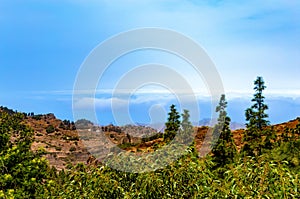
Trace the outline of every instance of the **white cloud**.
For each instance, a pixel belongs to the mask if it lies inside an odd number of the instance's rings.
[[[115,109],[116,108],[117,108],[126,106],[128,103],[126,100],[118,98],[82,98],[75,100],[73,107],[75,109],[87,109],[91,110],[94,107],[98,109],[104,109],[111,108],[113,105]]]
[[[127,105],[128,102],[132,104],[156,103],[165,104],[176,99],[177,96],[180,99],[184,99],[184,102],[193,101],[195,97],[199,100],[211,101],[211,97],[210,93],[202,90],[196,89],[194,93],[186,93],[183,89],[181,93],[178,89],[177,92],[172,94],[170,91],[163,89],[155,88],[151,88],[139,89],[131,94],[131,90],[121,89],[123,90],[104,89],[100,89],[95,92],[91,90],[78,91],[74,97],[75,107],[79,108],[92,107],[94,103],[98,108],[110,108],[112,103],[116,105],[121,106]],[[295,99],[300,98],[300,89],[269,89],[267,88],[264,92],[265,96],[269,98],[287,97]],[[64,90],[60,91],[56,90],[57,91],[49,91],[35,92],[39,95],[34,94],[29,96],[32,99],[45,99],[50,94],[54,96],[59,101],[70,101],[73,93],[73,91],[68,91]],[[243,89],[225,89],[226,98],[229,100],[237,98],[251,99],[255,91],[253,89],[249,90]],[[95,98],[91,97],[94,93],[97,94]],[[64,96],[63,98],[60,96]],[[105,96],[107,97],[100,97]]]

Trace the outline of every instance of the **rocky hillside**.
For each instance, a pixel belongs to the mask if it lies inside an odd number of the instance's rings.
[[[62,121],[54,116],[54,114],[48,114],[44,115],[27,115],[24,122],[34,130],[35,141],[32,145],[32,150],[36,151],[42,149],[46,151],[46,157],[49,161],[49,163],[59,169],[65,168],[67,164],[85,163],[92,158],[91,154],[99,159],[103,158],[115,145],[128,144],[136,145],[142,142],[142,138],[156,133],[154,129],[148,127],[134,126],[117,127],[112,125],[104,126],[94,126],[92,123],[84,121],[79,121],[75,123],[67,120]]]
[[[54,166],[59,170],[64,168],[69,164],[84,163],[91,162],[96,158],[101,161],[102,158],[108,153],[113,150],[118,150],[122,149],[127,151],[136,152],[152,152],[157,148],[165,144],[163,141],[163,134],[150,127],[128,125],[121,127],[111,125],[105,126],[95,126],[90,122],[86,120],[77,121],[76,123],[66,120],[57,119],[54,114],[36,115],[32,113],[26,114],[24,112],[24,123],[30,126],[34,132],[34,141],[31,147],[33,151],[44,150],[46,153],[45,157],[49,160],[50,165]],[[210,134],[211,127],[203,126],[194,128],[195,134],[195,141],[196,147],[200,153],[200,156],[207,153],[209,149],[207,142],[203,142]],[[286,128],[295,128],[299,122],[297,118],[288,122],[272,126],[279,136],[286,132]],[[234,140],[239,150],[242,146],[242,139],[244,131],[243,129],[233,130]],[[0,107],[0,111],[4,111],[14,115],[15,111],[3,107]]]

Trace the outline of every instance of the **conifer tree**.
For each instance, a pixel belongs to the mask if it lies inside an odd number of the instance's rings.
[[[246,128],[245,134],[243,138],[244,144],[242,151],[246,153],[246,155],[257,155],[261,154],[261,150],[264,148],[271,148],[271,139],[273,139],[274,135],[273,131],[265,128],[269,125],[268,116],[265,112],[268,108],[264,101],[265,97],[263,95],[263,91],[266,87],[264,81],[262,77],[258,77],[254,82],[255,87],[254,88],[255,92],[254,97],[251,101],[255,103],[245,111],[245,115],[247,123],[246,124],[247,130]]]
[[[190,121],[190,116],[189,111],[185,109],[183,113],[182,115],[181,113],[182,119],[180,133],[180,134],[183,144],[187,144],[191,142],[193,138],[193,127],[191,122]]]
[[[179,121],[180,116],[176,109],[175,105],[173,103],[170,107],[170,112],[167,114],[169,115],[168,120],[165,124],[166,127],[164,135],[164,140],[167,141],[173,140],[173,139],[176,135],[177,131],[179,130],[180,124],[180,119]]]
[[[224,93],[220,99],[219,105],[216,108],[216,112],[219,113],[218,122],[215,126],[213,130],[213,143],[214,143],[212,151],[214,155],[213,159],[216,163],[217,168],[218,167],[223,166],[229,163],[233,162],[235,156],[237,152],[236,146],[233,140],[233,136],[231,131],[230,128],[230,122],[231,120],[226,111],[227,104]]]
[[[262,77],[257,77],[257,78],[254,83],[255,87],[254,88],[255,92],[254,97],[251,101],[255,103],[252,106],[246,110],[246,121],[248,121],[247,126],[248,127],[254,127],[260,130],[261,130],[269,124],[269,121],[267,120],[268,116],[269,115],[264,112],[269,109],[268,108],[268,107],[264,102],[265,97],[263,95],[263,90],[267,87],[264,85],[264,81]]]

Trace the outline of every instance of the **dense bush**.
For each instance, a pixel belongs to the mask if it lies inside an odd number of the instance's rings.
[[[33,198],[36,193],[36,187],[40,185],[47,176],[46,172],[48,167],[46,159],[40,158],[40,155],[31,151],[30,148],[32,142],[33,134],[32,130],[21,123],[21,122],[25,114],[17,113],[10,115],[4,112],[0,112],[0,198],[21,198]]]
[[[40,198],[227,198],[297,198],[300,184],[299,171],[291,169],[289,163],[285,161],[269,161],[265,156],[253,157],[243,157],[228,166],[228,170],[224,172],[224,177],[220,178],[217,171],[211,169],[214,163],[210,157],[203,159],[196,158],[190,153],[163,169],[160,169],[152,172],[136,174],[132,173],[121,172],[102,165],[98,167],[87,167],[83,165],[79,165],[67,171],[61,171],[46,182],[46,186],[41,186],[39,190]]]
[[[55,132],[55,129],[53,125],[49,125],[48,127],[47,125],[46,131],[47,133],[51,133]]]

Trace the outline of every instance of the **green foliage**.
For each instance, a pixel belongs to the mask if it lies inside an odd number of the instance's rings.
[[[187,150],[191,151],[194,155],[196,158],[198,155],[198,154],[195,147],[194,138],[195,134],[194,133],[194,129],[192,124],[190,120],[190,115],[188,110],[184,109],[184,112],[180,115],[182,116],[181,127],[178,131],[178,136],[176,137],[176,141],[178,144],[182,144],[186,149]]]
[[[45,159],[41,159],[39,154],[34,154],[30,149],[33,133],[31,129],[21,123],[21,122],[25,114],[18,113],[11,115],[2,112],[0,115],[0,137],[1,141],[0,148],[0,198],[33,198],[36,193],[36,187],[41,184],[46,176],[46,171],[48,167],[47,163]]]
[[[275,140],[275,134],[273,130],[266,128],[269,124],[269,122],[267,119],[269,115],[264,112],[269,108],[264,102],[265,97],[263,95],[263,91],[266,87],[262,77],[257,77],[254,83],[255,87],[254,88],[255,92],[253,100],[252,98],[253,105],[245,111],[246,120],[248,123],[246,124],[247,130],[246,128],[245,134],[243,138],[244,143],[244,147],[242,148],[242,152],[246,155],[260,155],[263,149],[272,149],[272,140]]]
[[[237,150],[234,142],[232,133],[230,129],[230,119],[227,115],[226,109],[227,105],[226,98],[225,100],[225,95],[223,94],[220,99],[219,105],[216,108],[216,112],[218,112],[219,113],[218,122],[215,126],[213,130],[213,143],[214,141],[212,152],[214,155],[213,159],[216,164],[216,167],[224,166],[225,165],[233,162],[234,158],[237,154]]]
[[[59,128],[66,130],[76,130],[75,124],[72,120],[72,122],[69,120],[64,120],[60,123]]]
[[[208,156],[201,159],[197,158],[191,148],[182,147],[171,143],[165,146],[163,150],[158,149],[155,154],[149,153],[136,155],[130,153],[118,154],[104,165],[94,166],[88,166],[81,164],[74,166],[68,166],[66,170],[58,171],[54,168],[49,169],[45,160],[40,158],[39,154],[35,154],[30,151],[33,132],[27,127],[21,123],[23,114],[10,115],[1,113],[0,122],[0,137],[1,141],[0,160],[0,198],[298,198],[300,186],[299,152],[300,147],[299,136],[300,124],[294,129],[287,130],[291,134],[276,147],[262,151],[262,155],[258,155],[254,157],[237,155],[232,161],[228,161],[226,165],[218,165],[219,169],[213,169],[217,165],[216,156]],[[227,104],[224,96],[216,110],[219,114],[218,125],[223,122],[224,126],[218,126],[220,131],[220,140],[233,140],[228,130],[230,120],[229,120],[225,109]],[[180,133],[189,132],[192,128],[189,118],[188,110],[183,112]],[[140,169],[148,172],[138,173],[124,172],[112,169],[113,165],[123,167]],[[185,150],[184,154],[171,162],[167,159],[170,154],[181,152],[180,149]],[[150,168],[156,164],[161,164],[165,166],[154,171]],[[224,146],[228,142],[220,142],[220,146]],[[136,160],[129,164],[129,158]],[[220,169],[222,169],[222,175],[220,175]]]
[[[269,115],[264,112],[269,109],[268,108],[268,107],[264,102],[265,97],[263,95],[263,90],[267,87],[264,85],[264,81],[262,77],[257,77],[257,78],[254,82],[255,87],[254,88],[255,92],[254,97],[251,101],[255,103],[251,106],[252,107],[247,109],[245,114],[246,116],[246,121],[248,121],[247,126],[247,128],[256,128],[260,130],[261,130],[269,124],[269,121],[267,120],[268,116]]]
[[[239,158],[233,163],[228,165],[223,177],[219,177],[215,171],[211,169],[210,165],[214,164],[209,156],[204,159],[195,158],[191,152],[165,168],[150,172],[137,174],[118,171],[103,165],[96,167],[87,167],[81,164],[67,170],[52,174],[43,186],[39,187],[38,192],[39,194],[37,198],[263,198],[297,198],[300,184],[299,172],[290,169],[288,163],[284,161],[277,162],[268,160],[265,156]]]
[[[3,112],[8,113],[6,114],[12,115],[16,113],[17,112],[13,110],[3,106],[0,106],[0,111]]]
[[[179,121],[180,116],[176,109],[175,105],[173,103],[170,107],[170,112],[168,114],[169,116],[167,122],[165,123],[166,127],[164,135],[164,141],[168,142],[169,141],[173,140],[180,127],[180,119]]]
[[[55,132],[55,129],[53,125],[49,125],[48,127],[47,125],[46,131],[47,133],[51,133]]]
[[[268,160],[263,156],[256,157],[248,157],[240,158],[238,162],[231,166],[231,169],[225,172],[225,177],[220,189],[224,190],[223,191],[223,197],[236,198],[263,198],[284,198],[297,198],[300,185],[299,172],[291,170],[288,163],[284,161],[277,162]]]
[[[31,117],[36,120],[41,120],[43,115],[40,114],[36,115],[32,114]]]
[[[73,147],[70,147],[69,151],[71,152],[76,151],[76,147],[75,146],[71,146]]]
[[[275,161],[286,161],[291,167],[297,169],[299,172],[300,170],[300,140],[294,140],[296,141],[283,142],[277,147],[269,153],[266,153],[267,156],[268,154],[269,159],[271,159]]]
[[[54,177],[47,182],[48,187],[43,187],[40,191],[42,197],[75,198],[190,198],[207,194],[210,193],[204,192],[209,186],[211,176],[212,174],[206,169],[204,164],[200,164],[200,160],[194,159],[189,155],[170,165],[167,168],[158,170],[154,172],[144,173],[139,174],[122,172],[111,169],[109,167],[101,166],[98,168],[94,168],[76,167],[66,172],[64,171],[58,174],[59,177]]]
[[[66,128],[63,122],[61,122],[59,126],[59,128],[60,128],[65,130]]]
[[[296,128],[292,129],[287,127],[285,128],[284,133],[281,134],[280,139],[281,142],[289,142],[293,141],[292,142],[296,140],[300,137],[300,118],[298,118],[298,125],[297,123]]]
[[[291,129],[292,128],[285,128],[284,132],[281,137],[280,141],[277,147],[271,152],[273,153],[267,153],[269,158],[276,161],[287,161],[291,166],[299,171],[300,171],[300,139],[299,141],[300,135],[300,119],[298,119],[298,123],[295,128]]]
[[[213,169],[216,164],[215,157],[208,156],[202,159],[198,159],[190,149],[187,153],[176,161],[169,164],[164,168],[153,171],[141,173],[132,173],[124,172],[112,169],[109,165],[99,165],[99,167],[88,167],[81,164],[53,174],[49,174],[50,177],[38,189],[38,193],[37,198],[263,198],[297,198],[300,187],[300,178],[299,167],[294,166],[295,156],[299,158],[299,140],[296,136],[293,144],[292,152],[283,148],[290,142],[282,142],[282,146],[266,151],[261,155],[253,157],[236,155],[236,158],[224,167],[219,165],[219,169]],[[114,165],[118,164],[123,167],[132,167],[145,166],[140,163],[147,161],[151,162],[160,161],[165,161],[159,158],[149,159],[152,154],[146,157],[144,161],[138,161],[136,165],[132,164],[126,165],[126,158],[133,158],[134,156],[119,154],[110,162]],[[223,108],[216,108],[220,111],[225,109],[224,103],[221,103]],[[166,152],[174,152],[171,147]],[[225,118],[225,123],[227,115],[221,113]],[[224,172],[220,176],[220,169]]]
[[[165,143],[174,139],[175,135],[178,142],[173,142],[160,146],[155,146],[156,150],[152,153],[145,153],[141,151],[137,154],[123,152],[117,147],[113,148],[117,151],[108,155],[109,159],[97,166],[87,166],[83,164],[68,165],[65,170],[58,171],[54,168],[50,169],[45,159],[40,156],[46,152],[41,148],[36,154],[30,150],[34,132],[22,123],[25,114],[13,112],[0,106],[0,199],[5,198],[151,198],[299,198],[300,182],[300,117],[298,125],[294,129],[286,128],[284,134],[276,139],[274,129],[268,127],[268,115],[264,112],[269,108],[264,103],[262,92],[265,88],[262,78],[258,77],[255,83],[254,103],[246,112],[247,127],[244,138],[244,144],[241,155],[237,153],[229,126],[231,121],[226,112],[227,104],[225,94],[221,96],[220,102],[216,109],[219,114],[218,122],[213,129],[213,137],[216,138],[212,149],[213,155],[198,159],[194,146],[186,147],[185,143],[190,143],[194,128],[189,120],[189,112],[185,109],[180,123],[180,116],[174,105],[171,106],[165,132],[163,136]],[[76,125],[82,128],[90,128],[93,124],[86,120],[79,120]],[[75,125],[69,121],[64,121],[59,128],[72,129]],[[46,131],[50,133],[55,131],[54,127],[49,125]],[[150,140],[161,137],[161,133],[149,138]],[[73,145],[69,151],[77,150]],[[121,169],[132,172],[122,172]]]
[[[179,134],[182,139],[183,143],[186,144],[191,143],[193,139],[193,134],[194,132],[192,124],[190,121],[190,115],[188,110],[184,110],[183,114],[180,116],[182,116],[182,120],[181,125],[180,134]]]

